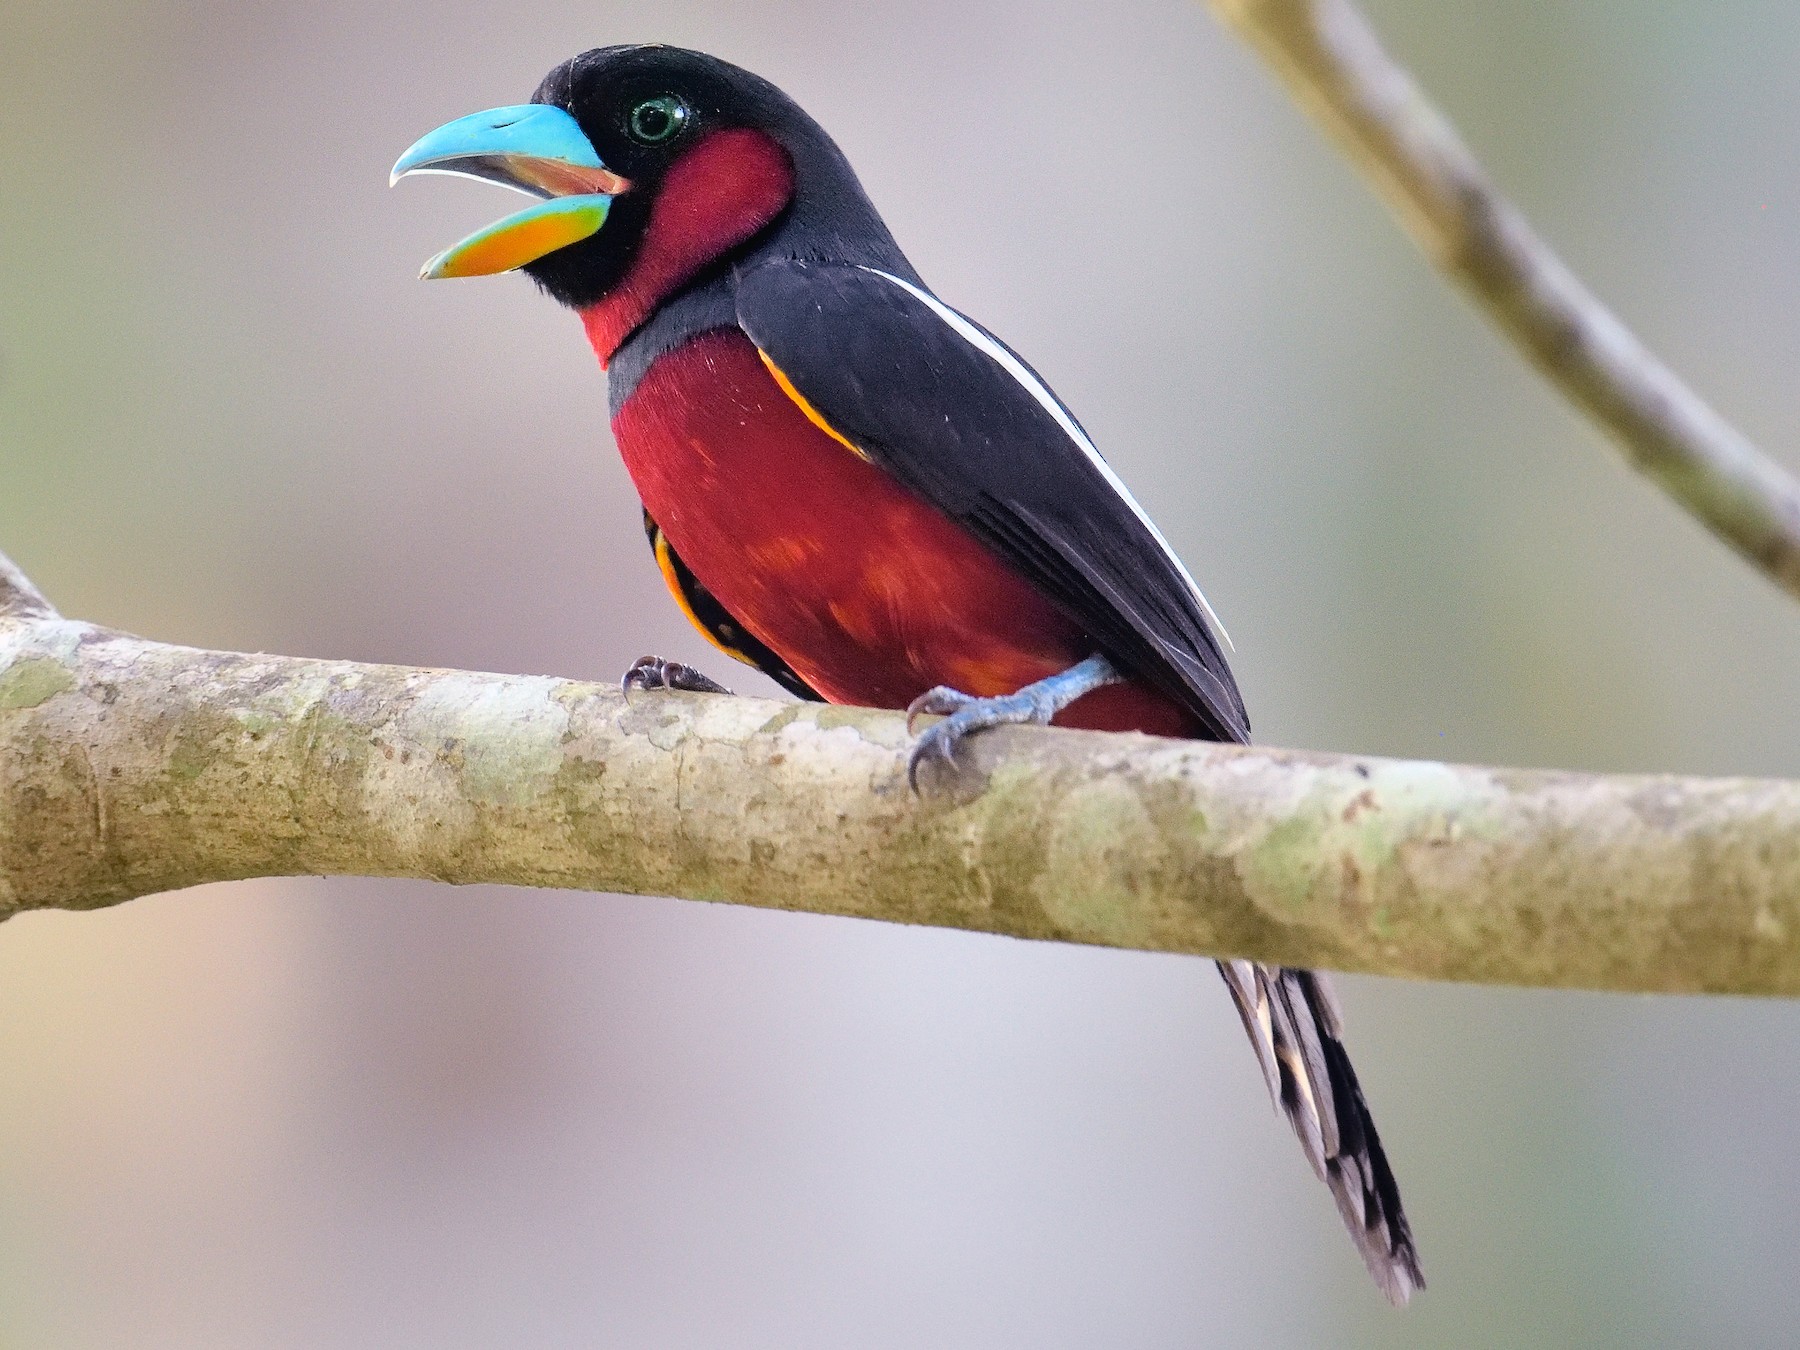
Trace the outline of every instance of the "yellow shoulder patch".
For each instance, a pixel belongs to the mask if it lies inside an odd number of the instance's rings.
[[[811,423],[841,444],[859,458],[868,461],[870,457],[835,428],[801,395],[786,375],[765,352],[758,348],[758,355],[780,388],[804,414]]]

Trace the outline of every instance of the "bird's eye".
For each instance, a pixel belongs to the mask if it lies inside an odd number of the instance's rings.
[[[679,134],[691,116],[690,109],[681,99],[673,95],[665,94],[639,102],[630,110],[627,120],[627,129],[633,139],[645,145],[651,146],[665,144]]]

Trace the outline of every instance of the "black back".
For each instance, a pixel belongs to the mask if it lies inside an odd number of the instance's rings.
[[[1149,681],[1189,710],[1212,740],[1246,741],[1250,726],[1240,696],[1197,592],[1163,542],[1103,465],[1074,420],[1016,355],[958,314],[957,319],[991,345],[985,349],[902,281],[873,268],[770,258],[767,248],[737,272],[735,290],[739,325],[816,410],[871,459],[980,537],[1076,619],[1114,664]],[[996,352],[1018,364],[1010,371]]]

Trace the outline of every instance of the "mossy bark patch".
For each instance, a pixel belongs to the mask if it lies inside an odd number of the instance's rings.
[[[0,671],[0,710],[28,709],[37,707],[59,694],[75,690],[78,682],[76,676],[61,660],[48,656],[31,656],[16,660]]]
[[[1800,993],[1800,784],[1772,782],[1616,777],[1470,767],[1038,729],[1002,729],[971,740],[947,789],[914,796],[903,775],[908,736],[898,713],[681,694],[634,694],[570,681],[188,650],[55,619],[0,619],[0,908],[83,908],[202,882],[266,875],[363,874],[657,893],[1033,937],[1432,977],[1627,989]]]

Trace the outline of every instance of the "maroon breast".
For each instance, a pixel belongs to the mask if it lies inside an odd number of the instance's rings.
[[[615,437],[644,504],[693,573],[748,630],[789,662],[808,683],[833,702],[898,708],[937,683],[980,695],[1008,693],[1092,655],[1092,645],[1075,622],[973,535],[818,426],[780,387],[750,340],[735,328],[703,334],[653,363],[614,420]],[[1191,722],[1176,705],[1144,686],[1129,684],[1095,691],[1058,719],[1061,724],[1191,735]]]

